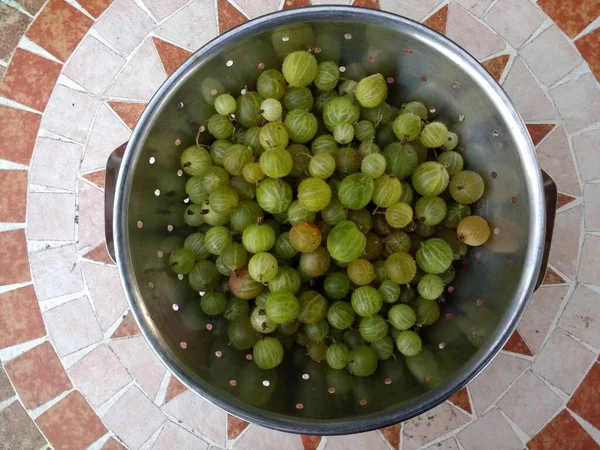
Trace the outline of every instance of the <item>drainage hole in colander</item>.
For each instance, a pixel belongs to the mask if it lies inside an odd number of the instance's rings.
[[[331,394],[335,393],[336,391],[337,390],[333,387],[329,387],[331,388],[328,388],[328,392]]]
[[[177,139],[174,141],[175,145],[176,146],[180,146],[181,144],[181,140],[179,139]]]
[[[157,256],[158,258],[162,258],[164,254],[163,252],[159,250],[158,252],[157,250]]]
[[[149,282],[148,285],[150,289],[153,289],[155,286],[153,282]]]
[[[452,87],[455,88],[455,89],[460,87],[460,82],[456,81],[455,80],[452,84]]]
[[[137,221],[137,226],[139,229],[143,228],[143,222],[141,221]]]
[[[302,375],[302,379],[306,380],[310,379],[310,375],[306,373]]]
[[[186,204],[190,202],[190,201],[189,197],[187,197],[182,201]]]
[[[438,344],[439,349],[443,349],[442,350],[446,347],[446,343],[444,342],[440,342],[439,346]]]
[[[283,42],[288,42],[290,39],[290,37],[288,36],[284,36],[281,38]]]
[[[181,177],[183,174],[183,170],[179,169],[177,172],[177,176]]]
[[[158,197],[159,195],[160,197],[160,191],[161,190],[157,189],[154,191],[154,195]]]
[[[174,311],[178,311],[179,309],[179,305],[177,304],[173,304],[172,307]]]
[[[215,353],[215,355],[217,358],[221,358],[223,355],[224,354],[220,351],[218,349]]]
[[[359,404],[362,406],[366,406],[368,403],[369,402],[365,399],[363,399],[359,401]]]
[[[343,73],[346,71],[346,67],[344,66],[340,66],[339,69],[340,72]]]
[[[237,386],[237,381],[232,379],[232,380],[229,381],[230,386],[235,387]]]
[[[167,228],[168,232],[172,232],[173,230],[173,225],[169,224],[168,223]]]
[[[155,157],[150,157],[149,160],[149,164],[151,164],[151,165],[155,163],[156,161]]]
[[[263,70],[265,68],[265,64],[261,62],[261,63],[258,64],[257,67],[259,70]]]
[[[233,66],[233,62],[232,60],[228,60],[226,63],[226,66],[229,67]]]
[[[499,132],[498,130],[494,130],[493,129],[492,134],[494,137],[498,137],[499,136]]]
[[[369,55],[367,59],[368,59],[369,62],[374,62],[376,58],[374,57],[376,56],[370,55]]]
[[[387,378],[384,380],[384,384],[388,385],[392,383],[392,382],[391,378]]]
[[[181,282],[184,278],[185,277],[181,274],[178,274],[177,277]]]
[[[180,341],[180,346],[182,349],[186,349],[187,347],[187,343],[183,341],[181,343]]]
[[[262,383],[263,386],[268,387],[270,386],[270,382],[267,380],[263,380]]]
[[[350,33],[346,33],[345,35],[344,33],[344,37],[347,41],[348,40],[352,39],[352,34]]]
[[[458,117],[459,122],[463,122],[465,118],[465,116],[461,114],[460,116],[459,114],[459,119]]]
[[[498,235],[500,232],[500,230],[497,226],[493,231],[494,235]]]
[[[296,409],[301,410],[305,407],[304,406],[302,403],[298,403],[295,405]]]

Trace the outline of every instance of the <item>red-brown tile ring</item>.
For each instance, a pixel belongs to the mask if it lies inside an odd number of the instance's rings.
[[[27,251],[27,247],[24,230],[18,229],[0,233],[0,248],[3,250],[0,253],[0,285],[7,285],[21,283],[31,280]]]
[[[162,40],[156,37],[153,37],[153,41],[165,71],[167,75],[171,75],[192,53],[187,50]]]
[[[218,25],[219,33],[223,33],[239,25],[248,21],[248,19],[227,0],[217,0],[218,14]]]
[[[379,0],[355,0],[352,4],[353,6],[370,8],[375,9],[380,9],[380,5]]]
[[[78,0],[78,3],[88,12],[95,18],[99,17],[108,7],[112,2],[114,0]]]
[[[8,107],[0,105],[0,128],[2,131],[0,134],[0,159],[4,159],[13,162],[26,165],[30,162],[38,131],[41,120],[41,115],[23,110]]]
[[[538,4],[562,30],[569,37],[574,38],[600,15],[600,3],[596,0],[576,0],[572,1],[544,0],[538,0]]]
[[[526,124],[527,129],[531,137],[533,143],[535,147],[554,129],[555,125],[553,124]]]
[[[171,400],[187,390],[187,387],[180,382],[175,376],[171,375],[165,396],[165,403],[167,403]]]
[[[381,433],[384,437],[394,449],[399,449],[400,443],[400,438],[401,424],[396,424],[380,429]]]
[[[436,12],[431,16],[423,22],[423,24],[441,34],[445,34],[446,30],[448,11],[448,6],[446,5]]]
[[[533,356],[532,352],[518,331],[515,331],[511,336],[505,345],[503,349],[504,350],[509,352],[521,354],[527,356]]]
[[[506,55],[500,55],[488,60],[481,63],[492,76],[496,81],[499,81],[502,75],[510,57],[507,53]]]
[[[472,409],[469,398],[468,392],[466,387],[465,387],[449,398],[449,401],[460,408],[469,413],[472,413]]]
[[[546,274],[544,279],[543,284],[544,285],[563,284],[566,283],[564,279],[553,270],[552,268],[548,267],[546,271]]]
[[[590,67],[591,71],[600,83],[600,28],[595,30],[575,41],[576,46]]]
[[[110,438],[104,445],[101,450],[126,450],[126,448],[122,445],[115,439],[114,438]]]
[[[2,27],[0,27],[0,60],[8,60],[15,49],[26,30],[31,20],[28,16],[22,13],[16,9],[7,5],[4,3],[0,3],[0,16],[2,23]]]
[[[107,103],[117,114],[130,129],[134,128],[146,106],[146,103],[133,103],[123,102],[111,101]]]
[[[600,448],[600,447],[567,410],[564,410],[553,419],[535,436],[527,443],[528,450],[595,450]]]
[[[247,421],[243,420],[229,414],[227,416],[227,439],[230,440],[236,439],[248,426],[249,424]]]
[[[599,429],[600,427],[600,364],[595,363],[569,401],[568,406],[571,410]]]
[[[23,170],[4,170],[0,172],[0,191],[2,194],[0,197],[0,222],[17,223],[24,223],[25,219],[27,192],[27,171]]]
[[[23,287],[0,294],[0,349],[12,346],[45,336],[46,330],[33,285]]]

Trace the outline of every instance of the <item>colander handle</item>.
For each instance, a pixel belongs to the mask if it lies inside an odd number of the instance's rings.
[[[105,176],[105,236],[107,249],[112,259],[116,262],[114,246],[113,223],[113,212],[116,184],[123,156],[128,143],[126,142],[111,153],[107,161]]]
[[[535,290],[537,290],[542,284],[546,275],[552,239],[555,219],[557,207],[558,193],[556,184],[550,175],[543,170],[541,170],[545,198],[546,226],[545,239],[540,272],[536,283]]]

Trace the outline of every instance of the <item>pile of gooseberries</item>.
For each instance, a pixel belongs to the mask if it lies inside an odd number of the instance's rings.
[[[288,53],[281,68],[263,70],[256,83],[256,91],[246,91],[236,98],[225,92],[214,97],[215,114],[203,125],[213,139],[211,146],[193,145],[181,153],[181,166],[189,178],[185,187],[190,203],[183,216],[191,231],[183,247],[170,253],[169,262],[172,271],[187,278],[190,288],[201,293],[200,307],[207,316],[224,315],[228,322],[227,334],[231,345],[240,350],[252,351],[253,361],[262,370],[277,368],[292,345],[302,345],[311,359],[360,377],[370,376],[377,370],[379,361],[394,357],[415,357],[423,352],[421,328],[433,325],[440,316],[440,304],[457,271],[454,265],[465,257],[468,247],[483,245],[491,235],[487,220],[472,214],[471,205],[483,197],[485,186],[481,175],[465,168],[464,158],[457,150],[459,137],[440,122],[432,119],[427,106],[417,100],[396,107],[387,103],[387,81],[379,72],[358,80],[344,79],[336,62],[318,62],[310,50]]]

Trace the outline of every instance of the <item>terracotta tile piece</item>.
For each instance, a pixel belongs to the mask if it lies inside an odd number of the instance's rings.
[[[594,20],[600,15],[600,3],[596,0],[578,0],[572,3],[553,0],[538,0],[538,4],[550,17],[569,37],[574,38]]]
[[[380,7],[379,0],[354,0],[353,5],[353,6],[368,7],[366,8],[380,9]]]
[[[0,86],[0,94],[10,99],[39,111],[43,111],[47,104],[62,67],[60,64],[29,52],[21,49],[17,49],[14,54],[9,67]]]
[[[557,206],[557,208],[560,208],[575,200],[575,197],[568,195],[560,193],[558,193]]]
[[[249,423],[244,420],[228,414],[227,417],[227,440],[234,440],[248,427]],[[174,377],[171,379],[175,379]]]
[[[501,55],[481,63],[492,76],[496,81],[499,81],[502,75],[510,57],[510,55]]]
[[[554,129],[555,125],[553,124],[525,124],[528,130],[535,147]]]
[[[23,110],[0,106],[0,129],[3,131],[0,134],[0,159],[5,159],[14,162],[27,165],[29,164],[35,143],[41,119],[41,115]]]
[[[439,10],[423,22],[423,24],[431,28],[439,33],[444,34],[446,33],[446,28],[448,12],[448,6],[446,5]]]
[[[103,240],[99,245],[88,252],[82,257],[98,262],[100,262],[111,265],[115,265],[106,248],[106,244]]]
[[[15,392],[13,388],[7,375],[4,370],[0,364],[0,403],[3,402],[9,398],[15,396]]]
[[[217,4],[218,8],[218,25],[219,33],[223,33],[236,26],[248,21],[248,18],[226,0],[218,0]]]
[[[0,444],[1,448],[9,450],[16,449],[39,449],[47,444],[45,439],[21,405],[19,401],[15,401],[8,406],[4,410],[0,411]]]
[[[42,337],[46,335],[46,331],[33,286],[30,285],[25,287],[6,292],[0,295],[0,348],[4,348]]]
[[[583,418],[596,427],[600,427],[600,364],[595,363],[590,370],[581,383],[579,387],[575,392],[568,404],[569,408]]]
[[[283,5],[283,9],[289,9],[298,7],[311,6],[311,4],[310,0],[286,0]],[[357,2],[361,2],[370,1],[370,0],[356,0]],[[377,0],[372,0],[373,1],[379,1]]]
[[[94,17],[97,18],[101,15],[112,2],[114,0],[79,0],[78,3],[87,11]]]
[[[25,211],[27,192],[27,171],[21,170],[4,170],[0,172],[0,191],[2,194],[0,197],[0,222],[17,223],[21,223],[25,222]]]
[[[57,450],[80,448],[85,448],[97,440],[108,431],[107,430],[90,406],[86,402],[81,393],[77,391],[73,391],[60,401],[36,419],[37,424],[49,441],[52,446]]]
[[[400,440],[401,424],[396,424],[380,429],[381,433],[384,437],[395,450],[399,449],[400,444]]]
[[[466,387],[455,394],[448,399],[449,402],[459,407],[465,411],[472,413],[472,409],[469,398],[468,392]]]
[[[0,3],[0,15],[2,22],[2,26],[0,29],[0,59],[7,61],[12,53],[18,45],[19,41],[25,32],[31,20],[30,18],[16,9],[9,6],[4,3]]]
[[[189,51],[175,45],[171,44],[156,37],[153,37],[153,41],[165,71],[167,75],[171,75],[192,53]]]
[[[20,4],[26,11],[33,15],[34,15],[39,11],[46,1],[47,0],[16,0],[16,3]]]
[[[168,403],[171,400],[187,390],[187,387],[180,382],[174,375],[171,375],[165,396],[164,403]]]
[[[93,23],[91,19],[63,0],[50,0],[43,9],[27,32],[27,36],[34,42],[62,61],[66,61],[83,38]]]
[[[111,337],[113,339],[129,337],[136,336],[142,334],[132,314],[128,313],[124,318]]]
[[[109,105],[117,114],[130,129],[133,129],[135,126],[146,106],[146,103],[134,103],[122,102],[110,101]]]
[[[503,349],[504,350],[509,352],[516,353],[528,356],[533,356],[533,354],[520,334],[517,330],[515,330],[505,345]]]
[[[101,450],[126,450],[126,448],[122,445],[115,439],[114,438],[110,438],[104,445]]]
[[[97,186],[102,189],[104,189],[105,185],[105,170],[98,170],[98,171],[90,173],[83,175],[83,177]]]
[[[72,385],[55,351],[50,342],[46,341],[7,363],[5,368],[24,406],[28,409],[33,409],[54,398],[66,391],[72,389]]]
[[[3,250],[0,253],[0,285],[7,285],[25,282],[31,279],[27,253],[27,248],[24,230],[18,229],[0,233],[0,248]]]
[[[581,54],[587,62],[598,81],[600,81],[600,28],[599,28],[580,38],[575,43]]]
[[[553,270],[552,268],[548,267],[546,273],[543,283],[543,285],[564,284],[566,283],[564,279]]]
[[[599,449],[600,447],[572,416],[567,410],[563,410],[535,436],[527,443],[528,450],[592,450]]]

